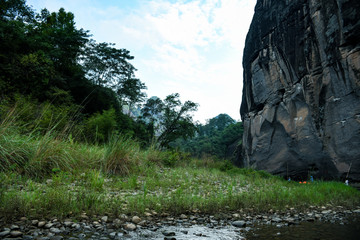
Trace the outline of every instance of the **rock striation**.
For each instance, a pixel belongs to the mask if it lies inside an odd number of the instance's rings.
[[[244,126],[241,164],[284,176],[288,176],[299,179],[305,179],[312,175],[317,178],[332,179],[347,178],[354,181],[360,181],[360,0],[258,0],[255,9],[255,13],[246,40],[243,59],[244,74],[243,97],[240,111]]]

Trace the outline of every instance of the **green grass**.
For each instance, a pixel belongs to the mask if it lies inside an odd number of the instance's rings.
[[[350,209],[360,205],[360,193],[356,190],[339,182],[317,182],[313,184],[305,185],[290,183],[276,177],[265,178],[258,174],[228,173],[216,169],[183,167],[165,168],[156,167],[151,170],[154,174],[132,175],[125,176],[117,175],[110,175],[100,170],[90,170],[80,173],[60,172],[53,174],[46,180],[35,180],[12,172],[0,173],[1,184],[0,212],[9,217],[20,216],[49,216],[66,217],[70,215],[78,216],[83,212],[90,214],[98,214],[113,213],[114,215],[122,213],[131,214],[141,214],[147,209],[174,214],[186,213],[195,210],[211,214],[223,211],[227,212],[243,210],[251,210],[257,212],[266,212],[270,209],[284,211],[289,208],[295,208],[301,211],[313,206],[340,205]]]
[[[55,217],[62,218],[70,216],[76,217],[85,212],[89,215],[111,213],[141,214],[149,209],[162,213],[178,214],[196,210],[205,213],[229,212],[242,210],[257,212],[266,212],[272,210],[285,211],[289,208],[304,210],[311,206],[340,205],[350,209],[360,206],[360,192],[353,188],[337,182],[317,182],[305,185],[286,181],[262,171],[235,168],[227,162],[221,162],[210,159],[191,159],[184,153],[160,151],[153,147],[143,150],[136,141],[119,135],[113,135],[108,143],[101,145],[93,145],[75,142],[70,135],[60,134],[52,128],[42,134],[31,132],[27,134],[20,133],[17,125],[12,122],[10,117],[5,117],[0,126],[0,217],[13,218],[24,216],[31,217]]]

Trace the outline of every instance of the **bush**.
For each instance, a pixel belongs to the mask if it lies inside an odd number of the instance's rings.
[[[95,114],[90,117],[85,121],[84,128],[84,133],[86,137],[86,139],[95,142],[105,143],[105,142],[109,141],[111,135],[116,128],[117,123],[116,122],[116,117],[115,110],[113,109],[108,109],[110,110],[105,110],[101,113],[103,114],[97,113]]]

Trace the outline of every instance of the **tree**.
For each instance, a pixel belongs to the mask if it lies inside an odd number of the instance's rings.
[[[198,104],[191,101],[187,101],[183,104],[180,100],[180,95],[176,93],[167,96],[163,101],[157,97],[149,99],[144,106],[142,110],[143,117],[152,123],[155,130],[156,139],[160,147],[164,148],[169,147],[169,144],[179,138],[183,138],[186,139],[194,136],[196,130],[196,126],[193,122],[191,113],[197,110]]]
[[[8,94],[16,91],[24,85],[18,82],[24,78],[19,71],[19,61],[24,55],[29,53],[29,46],[27,36],[28,26],[34,23],[34,14],[31,9],[27,6],[23,0],[2,0],[0,3],[0,94],[2,95],[6,93]]]
[[[216,157],[220,159],[228,158],[232,158],[231,154],[229,154],[233,148],[233,146],[240,145],[243,133],[243,129],[242,122],[237,122],[230,117],[226,114],[221,114],[207,121],[206,125],[198,124],[197,126],[199,134],[194,138],[187,140],[181,139],[171,144],[173,147],[177,147],[186,152],[190,152],[193,156],[200,157],[207,155],[211,155]]]
[[[114,44],[110,43],[97,43],[91,39],[83,50],[83,53],[80,59],[86,73],[87,78],[96,85],[101,86],[109,87],[115,91],[119,98],[121,105],[129,105],[130,108],[137,103],[143,101],[146,95],[142,91],[146,88],[145,84],[135,77],[135,73],[136,69],[129,61],[135,58],[130,55],[129,51],[125,49],[118,49],[114,47]]]

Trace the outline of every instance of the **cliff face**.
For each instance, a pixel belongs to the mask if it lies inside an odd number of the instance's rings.
[[[306,179],[309,174],[327,179],[344,178],[360,181],[360,11],[360,0],[258,0],[253,19],[246,41],[243,60],[244,73],[243,96],[241,107],[241,114],[244,125],[242,156],[242,164],[285,176],[290,176],[300,179]]]

